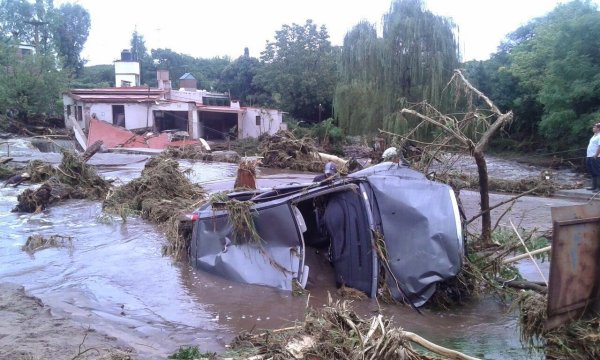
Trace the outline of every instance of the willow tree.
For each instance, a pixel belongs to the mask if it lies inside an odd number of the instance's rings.
[[[342,127],[350,133],[357,134],[375,131],[379,128],[402,133],[410,124],[398,111],[407,103],[426,101],[443,111],[445,103],[441,92],[459,61],[458,47],[454,35],[452,22],[446,18],[435,15],[425,9],[421,0],[396,0],[391,6],[389,12],[383,16],[383,37],[378,38],[374,26],[367,23],[361,23],[354,27],[345,37],[339,64],[339,79],[334,96],[335,115]]]
[[[383,69],[381,65],[379,56],[381,43],[374,26],[367,22],[361,22],[346,34],[338,62],[340,73],[334,96],[333,104],[340,127],[344,128],[348,133],[359,134],[372,131],[380,125],[383,116],[382,109],[378,96],[379,90],[379,85],[383,75]]]

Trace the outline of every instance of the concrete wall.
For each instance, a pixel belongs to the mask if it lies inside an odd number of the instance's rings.
[[[242,138],[246,138],[251,137],[255,138],[265,133],[273,134],[279,130],[282,124],[283,116],[281,111],[271,109],[251,108],[249,107],[244,109],[240,122],[241,123],[239,136]],[[260,115],[260,124],[256,125],[256,117]]]
[[[175,90],[171,90],[170,95],[172,101],[180,101],[187,102],[191,101],[193,102],[202,103],[202,97],[207,93],[204,91],[195,91]]]
[[[115,87],[121,87],[121,81],[127,81],[131,83],[131,86],[140,86],[140,66],[139,62],[135,61],[115,61]]]

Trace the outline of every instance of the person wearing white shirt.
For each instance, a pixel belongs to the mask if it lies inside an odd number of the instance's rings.
[[[600,191],[600,158],[599,160],[600,152],[600,123],[596,123],[592,129],[594,134],[590,140],[587,150],[586,159],[586,165],[587,169],[591,176],[592,180],[592,185],[586,190],[596,191]]]

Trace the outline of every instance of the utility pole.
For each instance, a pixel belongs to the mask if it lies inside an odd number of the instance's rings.
[[[34,26],[34,38],[36,53],[39,53],[39,26],[45,25],[49,23],[47,22],[46,22],[38,20],[33,20],[29,21],[24,22],[26,23]]]

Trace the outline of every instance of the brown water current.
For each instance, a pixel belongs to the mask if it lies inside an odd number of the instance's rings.
[[[153,225],[133,216],[123,223],[119,218],[103,215],[100,203],[80,200],[67,202],[50,208],[38,214],[18,214],[9,212],[16,202],[16,197],[25,187],[0,189],[0,282],[10,282],[23,285],[28,293],[38,297],[57,314],[73,318],[85,326],[91,325],[96,329],[127,342],[145,359],[163,359],[183,345],[198,345],[202,351],[224,352],[227,343],[241,331],[287,327],[302,319],[307,306],[318,307],[325,305],[330,294],[336,299],[332,270],[322,255],[312,253],[311,278],[308,285],[310,296],[293,297],[291,293],[268,288],[231,282],[161,255],[161,248],[166,241],[164,235]],[[375,300],[355,301],[354,306],[361,315],[369,316],[378,311],[393,318],[396,325],[420,335],[435,343],[486,359],[528,359],[541,357],[523,349],[520,343],[515,311],[494,297],[487,297],[441,313],[424,309],[422,316],[406,306],[378,304]],[[93,159],[101,174],[126,182],[139,175],[146,157],[138,155],[97,154]],[[195,171],[190,177],[212,191],[232,188],[236,165],[220,163],[192,163],[183,161],[182,165]],[[28,236],[35,234],[47,236],[58,234],[73,237],[72,248],[52,248],[39,251],[31,255],[21,250]],[[264,187],[294,182],[309,182],[315,174],[260,170],[258,185]],[[54,159],[55,154],[40,154],[27,148],[19,155],[23,162],[35,158]],[[524,265],[524,270],[531,272],[532,266]]]

